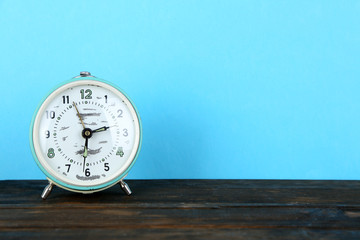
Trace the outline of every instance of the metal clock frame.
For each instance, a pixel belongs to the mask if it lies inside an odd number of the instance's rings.
[[[123,179],[125,178],[137,159],[141,148],[142,142],[142,126],[140,116],[136,107],[132,101],[125,92],[115,85],[107,81],[93,76],[88,72],[80,72],[80,75],[69,80],[57,86],[48,93],[42,100],[36,109],[31,122],[30,129],[30,145],[33,157],[34,157],[35,161],[44,174],[47,176],[49,183],[44,189],[41,195],[42,199],[46,199],[51,192],[55,184],[60,187],[70,191],[84,193],[86,194],[104,190],[118,183],[121,187],[124,192],[128,195],[132,193],[130,188],[127,183],[125,183]],[[99,82],[101,84],[106,84],[112,87],[116,90],[120,92],[129,102],[135,113],[136,119],[137,117],[139,136],[138,141],[138,145],[135,154],[128,167],[119,175],[113,179],[97,186],[78,186],[67,183],[58,179],[49,172],[41,163],[38,156],[37,152],[41,151],[34,148],[39,144],[33,142],[38,140],[34,138],[34,125],[39,121],[37,117],[39,116],[38,114],[43,105],[46,101],[56,90],[74,82],[78,82],[88,80]]]

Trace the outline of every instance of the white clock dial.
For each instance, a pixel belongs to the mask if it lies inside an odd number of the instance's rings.
[[[64,85],[53,92],[48,96],[39,109],[34,121],[33,132],[33,140],[36,156],[44,171],[58,182],[65,183],[66,187],[72,186],[79,187],[101,188],[122,176],[131,166],[138,152],[140,143],[140,125],[137,113],[129,99],[116,88],[103,82],[88,80],[79,80]]]

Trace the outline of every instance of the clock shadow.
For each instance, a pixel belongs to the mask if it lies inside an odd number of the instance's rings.
[[[115,184],[115,185],[107,189],[97,192],[86,194],[68,191],[57,186],[54,186],[52,191],[46,200],[42,200],[40,197],[40,194],[43,188],[47,183],[47,181],[40,180],[42,181],[37,181],[36,186],[33,186],[34,194],[33,198],[36,202],[47,205],[55,205],[88,204],[102,203],[103,204],[131,204],[144,202],[145,198],[147,200],[158,191],[154,189],[154,184],[151,183],[158,180],[126,180],[132,191],[132,195],[126,195],[121,188],[119,184]]]

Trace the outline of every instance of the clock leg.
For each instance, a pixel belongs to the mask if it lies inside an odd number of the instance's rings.
[[[44,200],[48,197],[51,192],[54,185],[53,183],[49,182],[49,183],[44,189],[41,195],[41,198]]]
[[[127,195],[131,195],[132,193],[131,189],[130,188],[127,183],[122,180],[119,182],[119,183],[122,189]]]

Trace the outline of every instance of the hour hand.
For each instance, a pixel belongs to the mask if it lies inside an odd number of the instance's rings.
[[[103,126],[105,127],[97,128],[99,129],[92,130],[93,133],[98,132],[105,131],[110,127]]]

